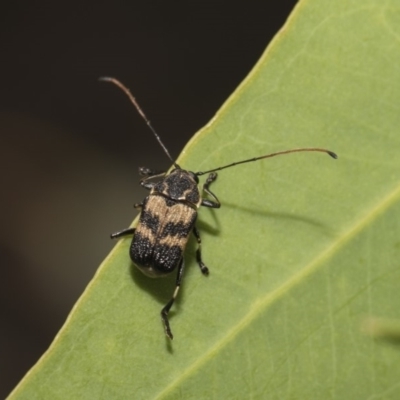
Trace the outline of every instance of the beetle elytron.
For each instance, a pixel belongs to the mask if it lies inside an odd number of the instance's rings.
[[[139,223],[136,228],[130,228],[111,234],[111,238],[119,238],[123,236],[133,234],[133,239],[130,248],[130,257],[136,266],[146,275],[153,278],[169,274],[177,268],[176,286],[171,298],[161,311],[161,316],[166,336],[172,340],[173,336],[168,319],[168,314],[177,296],[182,280],[185,265],[184,260],[184,251],[192,231],[199,245],[196,251],[196,259],[202,273],[206,276],[210,272],[202,260],[200,235],[196,226],[197,210],[200,206],[219,208],[221,204],[215,194],[210,191],[210,186],[217,178],[216,171],[242,164],[289,153],[310,151],[326,153],[336,159],[337,155],[333,152],[322,148],[298,148],[269,154],[232,163],[203,172],[193,172],[182,169],[173,159],[157,133],[131,93],[123,84],[114,78],[105,77],[100,80],[113,83],[125,92],[154,135],[166,154],[173,164],[172,172],[160,172],[145,168],[139,168],[139,173],[143,177],[140,182],[141,186],[149,190],[150,194],[139,204],[135,204],[135,208],[141,208]],[[199,176],[209,174],[203,186],[203,191],[210,199],[202,197],[199,190]],[[158,177],[158,181],[150,182]]]

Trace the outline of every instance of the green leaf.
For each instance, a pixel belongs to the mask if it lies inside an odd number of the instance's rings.
[[[400,308],[400,155],[400,3],[393,0],[306,0],[300,2],[289,21],[277,36],[253,71],[208,125],[191,140],[178,161],[183,167],[194,170],[205,170],[234,161],[288,148],[315,146],[328,148],[338,153],[339,161],[319,153],[299,153],[244,165],[222,171],[212,187],[223,205],[220,210],[200,209],[199,223],[203,239],[203,257],[211,272],[208,278],[202,276],[194,260],[195,242],[191,242],[187,250],[187,268],[179,298],[171,313],[171,326],[176,338],[170,343],[163,335],[159,313],[174,289],[174,279],[150,280],[132,267],[128,255],[129,240],[122,240],[105,261],[79,301],[51,347],[11,395],[10,399],[130,399],[134,398],[303,399],[400,399],[400,350],[397,345],[374,339],[363,333],[362,324],[368,316],[399,320]]]

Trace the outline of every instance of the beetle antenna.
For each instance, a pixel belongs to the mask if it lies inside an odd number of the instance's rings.
[[[324,149],[320,148],[299,148],[277,152],[261,156],[240,161],[236,162],[223,166],[203,172],[198,172],[194,175],[200,176],[208,173],[222,170],[237,165],[255,161],[276,156],[281,155],[298,152],[312,152],[310,151],[318,152],[322,152],[326,153],[333,158],[337,160],[338,156],[335,153],[329,150]]]
[[[159,143],[163,149],[165,153],[172,162],[175,168],[180,168],[173,159],[170,154],[166,147],[161,140],[160,136],[157,133],[155,129],[152,125],[150,121],[145,114],[132,94],[129,89],[125,86],[118,80],[114,78],[110,77],[102,77],[98,80],[106,82],[110,82],[114,84],[122,90],[128,97],[138,112],[145,121],[148,126],[153,133]]]

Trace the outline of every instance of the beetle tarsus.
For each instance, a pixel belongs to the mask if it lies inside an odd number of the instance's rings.
[[[168,314],[169,310],[172,305],[173,302],[170,301],[162,310],[161,312],[161,316],[164,328],[165,333],[168,338],[172,340],[173,339],[173,335],[171,330],[168,318]]]

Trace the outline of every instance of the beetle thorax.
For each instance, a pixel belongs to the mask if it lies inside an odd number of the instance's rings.
[[[193,173],[180,169],[175,169],[161,181],[156,184],[150,193],[153,194],[158,193],[172,200],[188,202],[194,206],[199,207],[201,200],[197,182],[195,180]]]

